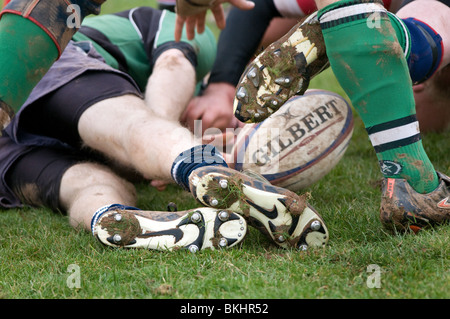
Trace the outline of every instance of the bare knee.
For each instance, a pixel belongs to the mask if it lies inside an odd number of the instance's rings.
[[[181,67],[187,67],[192,68],[193,66],[181,51],[177,49],[170,49],[168,50],[163,52],[157,59],[155,63],[155,68],[159,68],[160,67],[166,69],[172,70],[173,69],[177,69]]]

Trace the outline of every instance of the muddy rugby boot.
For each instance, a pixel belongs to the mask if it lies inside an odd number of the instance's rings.
[[[244,216],[250,226],[254,226],[267,236],[277,245],[284,248],[296,248],[304,250],[310,247],[322,247],[327,243],[329,236],[328,231],[322,218],[306,201],[306,195],[299,196],[291,191],[271,185],[268,181],[256,176],[256,174],[243,173],[221,166],[204,166],[193,171],[189,177],[190,191],[197,200],[204,205],[218,209],[231,210]]]
[[[174,212],[144,211],[137,208],[114,204],[103,207],[96,212],[92,220],[91,227],[93,235],[102,243],[107,246],[128,248],[141,248],[155,250],[163,250],[186,249],[194,253],[199,250],[228,248],[238,245],[244,238],[247,231],[247,224],[243,217],[228,210],[222,210],[205,207],[186,211]]]
[[[423,228],[448,223],[450,220],[450,178],[442,173],[437,172],[440,182],[438,188],[431,193],[421,194],[413,190],[406,180],[389,178],[384,180],[382,188],[382,197],[380,213],[380,219],[385,228],[402,232],[410,230],[416,233]]]
[[[282,106],[288,99],[297,94],[303,94],[308,87],[310,79],[319,73],[329,65],[321,28],[317,18],[317,13],[313,13],[295,26],[284,36],[269,46],[250,63],[241,77],[237,86],[234,104],[234,114],[240,121],[248,123],[261,122]]]

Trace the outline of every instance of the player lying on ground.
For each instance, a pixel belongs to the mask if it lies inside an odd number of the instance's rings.
[[[59,59],[38,84],[0,138],[0,166],[1,170],[0,203],[5,208],[27,205],[47,207],[67,213],[73,226],[88,229],[104,244],[119,247],[140,247],[155,249],[187,248],[192,251],[208,248],[231,247],[241,242],[247,230],[247,222],[264,232],[273,242],[282,247],[322,246],[328,241],[328,232],[322,219],[301,196],[229,169],[222,156],[215,148],[197,141],[189,130],[180,125],[179,118],[187,103],[194,93],[196,84],[210,68],[214,60],[216,44],[211,32],[206,31],[192,41],[174,42],[175,13],[143,7],[115,14],[86,19],[81,29],[73,38]],[[134,208],[137,195],[132,184],[113,171],[115,165],[138,173],[147,179],[171,179],[190,192],[204,207],[181,212],[151,212]]]

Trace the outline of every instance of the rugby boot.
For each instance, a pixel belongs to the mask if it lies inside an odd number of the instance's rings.
[[[437,172],[440,182],[438,188],[432,192],[425,194],[417,193],[408,183],[405,179],[398,179],[388,178],[383,181],[382,192],[382,197],[380,213],[380,219],[385,228],[402,232],[410,230],[416,233],[426,227],[431,227],[450,222],[450,178],[442,173]]]
[[[93,217],[91,224],[92,233],[100,242],[107,246],[127,248],[140,248],[152,250],[163,250],[186,249],[194,253],[200,250],[228,248],[235,246],[243,240],[247,231],[247,223],[243,217],[229,210],[222,210],[206,207],[184,211],[174,212],[144,211],[137,208],[115,204],[100,208]]]
[[[293,192],[273,185],[263,179],[243,173],[221,166],[206,166],[195,169],[189,176],[190,191],[199,202],[206,206],[234,211],[244,216],[248,224],[258,229],[267,236],[277,245],[283,248],[296,248],[302,250],[312,247],[322,247],[327,243],[329,236],[328,231],[322,218],[307,202],[306,195],[299,196]]]
[[[321,28],[317,18],[317,13],[313,13],[295,26],[284,36],[269,46],[256,57],[247,67],[240,79],[236,89],[236,95],[234,101],[234,114],[240,121],[248,123],[261,122],[282,106],[291,96],[303,94],[308,87],[310,79],[329,66],[328,60]]]

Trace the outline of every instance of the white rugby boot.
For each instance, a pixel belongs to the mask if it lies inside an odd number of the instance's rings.
[[[100,208],[94,215],[91,224],[92,233],[102,244],[113,247],[132,248],[142,248],[152,250],[163,250],[186,249],[194,253],[200,250],[228,248],[238,245],[244,238],[247,232],[247,223],[241,216],[229,210],[204,207],[185,211],[174,212],[144,211],[134,207],[114,204]]]
[[[312,206],[307,203],[306,195],[299,196],[293,192],[279,187],[275,187],[262,178],[243,173],[221,166],[205,166],[194,170],[189,177],[190,190],[194,197],[202,204],[219,210],[224,209],[233,211],[244,216],[248,223],[258,229],[267,236],[277,245],[283,248],[296,248],[302,250],[312,247],[323,247],[329,239],[329,233],[322,218]]]

